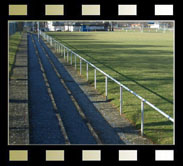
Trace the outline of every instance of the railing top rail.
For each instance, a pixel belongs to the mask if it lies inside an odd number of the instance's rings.
[[[127,91],[131,93],[141,100],[142,101],[147,104],[151,107],[157,111],[172,122],[174,122],[174,119],[167,114],[163,112],[163,111],[158,108],[142,97],[130,89],[126,86],[121,83],[106,73],[97,67],[93,64],[88,61],[76,53],[74,52],[69,48],[56,40],[57,39],[52,38],[53,40],[59,44],[60,44],[69,51],[73,53],[75,55],[81,59],[85,62],[87,63],[98,71],[100,72],[110,79],[116,83],[120,86],[127,90]],[[49,34],[48,36],[50,37]],[[42,31],[41,33],[43,33]]]

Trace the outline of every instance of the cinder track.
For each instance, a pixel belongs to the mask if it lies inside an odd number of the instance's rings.
[[[103,117],[98,111],[88,98],[83,92],[78,85],[64,67],[59,61],[56,57],[42,40],[40,40],[40,42],[46,51],[50,59],[55,66],[55,67],[59,74],[61,76],[69,90],[70,90],[72,94],[76,100],[82,111],[100,138],[104,144],[119,144],[124,143],[116,133],[114,130]]]
[[[97,110],[87,97],[82,91],[63,66],[52,52],[40,38],[39,42],[37,36],[33,34],[28,34],[29,59],[29,84],[30,126],[31,130],[30,135],[30,144],[68,144],[66,143],[75,144],[125,144],[118,135]]]
[[[29,93],[30,125],[30,144],[61,144],[65,143],[64,137],[60,131],[59,124],[50,98],[47,89],[46,84],[44,80],[40,66],[34,45],[31,35],[28,35],[28,72],[29,78],[28,76]]]

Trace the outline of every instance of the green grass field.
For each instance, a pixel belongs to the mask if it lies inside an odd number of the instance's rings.
[[[17,52],[18,46],[19,44],[21,39],[21,35],[20,32],[16,32],[16,33],[10,36],[9,39],[9,73],[13,72],[12,71],[12,68],[14,64],[15,60],[16,50]]]
[[[166,113],[173,117],[173,33],[171,32],[162,33],[134,32],[48,32],[48,34],[67,46],[80,55],[116,79]],[[144,135],[149,138],[156,144],[173,144],[173,124],[160,114],[145,104],[144,123]],[[140,130],[141,112],[141,101],[135,97],[135,96],[124,90],[123,93],[123,110],[124,116],[128,119]],[[108,98],[119,111],[119,86],[109,80],[108,89]],[[105,95],[105,77],[97,71],[97,89],[101,94]],[[94,85],[94,70],[89,66],[89,82]],[[82,73],[84,77],[86,74],[85,70],[86,68],[86,64],[82,64]],[[79,59],[78,62],[78,72],[79,70]]]

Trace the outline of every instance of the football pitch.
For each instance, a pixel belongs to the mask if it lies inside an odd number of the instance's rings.
[[[159,32],[48,32],[47,34],[53,37],[61,43],[68,47],[75,52],[126,86],[172,117],[174,117],[174,108],[173,104],[174,96],[174,47],[173,49],[174,41],[174,37],[173,32],[165,32],[167,33]],[[173,144],[173,124],[152,108],[146,104],[144,106],[144,135],[152,140],[156,144]],[[140,129],[141,119],[141,101],[136,97],[130,93],[124,90],[123,93],[123,115],[139,129]],[[108,80],[108,99],[119,111],[120,101],[119,103],[120,87],[112,81]],[[105,77],[101,73],[97,72],[97,89],[101,94],[105,95]],[[89,65],[89,83],[94,85],[94,71]],[[86,64],[82,62],[82,76],[86,78]],[[79,73],[79,59],[77,59],[78,71]]]

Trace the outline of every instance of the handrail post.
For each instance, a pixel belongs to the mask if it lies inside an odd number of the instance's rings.
[[[82,72],[82,60],[80,58],[80,76]]]
[[[62,57],[63,50],[63,46],[61,44],[61,55]]]
[[[145,135],[144,134],[144,102],[145,101],[141,100],[141,136]]]
[[[88,80],[88,63],[86,63],[86,72],[87,82]]]
[[[124,87],[120,86],[120,116],[122,113],[122,109],[123,105],[122,107],[123,99],[121,98],[123,98],[122,94],[123,96],[123,88]]]
[[[65,46],[64,48],[64,61],[65,59]]]
[[[63,51],[64,48],[62,44],[62,49],[61,54],[63,57],[64,49]]]
[[[108,78],[109,77],[105,76],[105,90],[106,98],[106,102],[108,99]]]
[[[76,59],[76,54],[75,56],[75,71],[77,66]]]
[[[67,62],[69,62],[69,52],[67,48]]]
[[[96,90],[96,85],[97,87],[96,82],[96,69],[94,69],[94,86]]]
[[[72,51],[71,54],[71,60],[70,64],[72,65]]]

